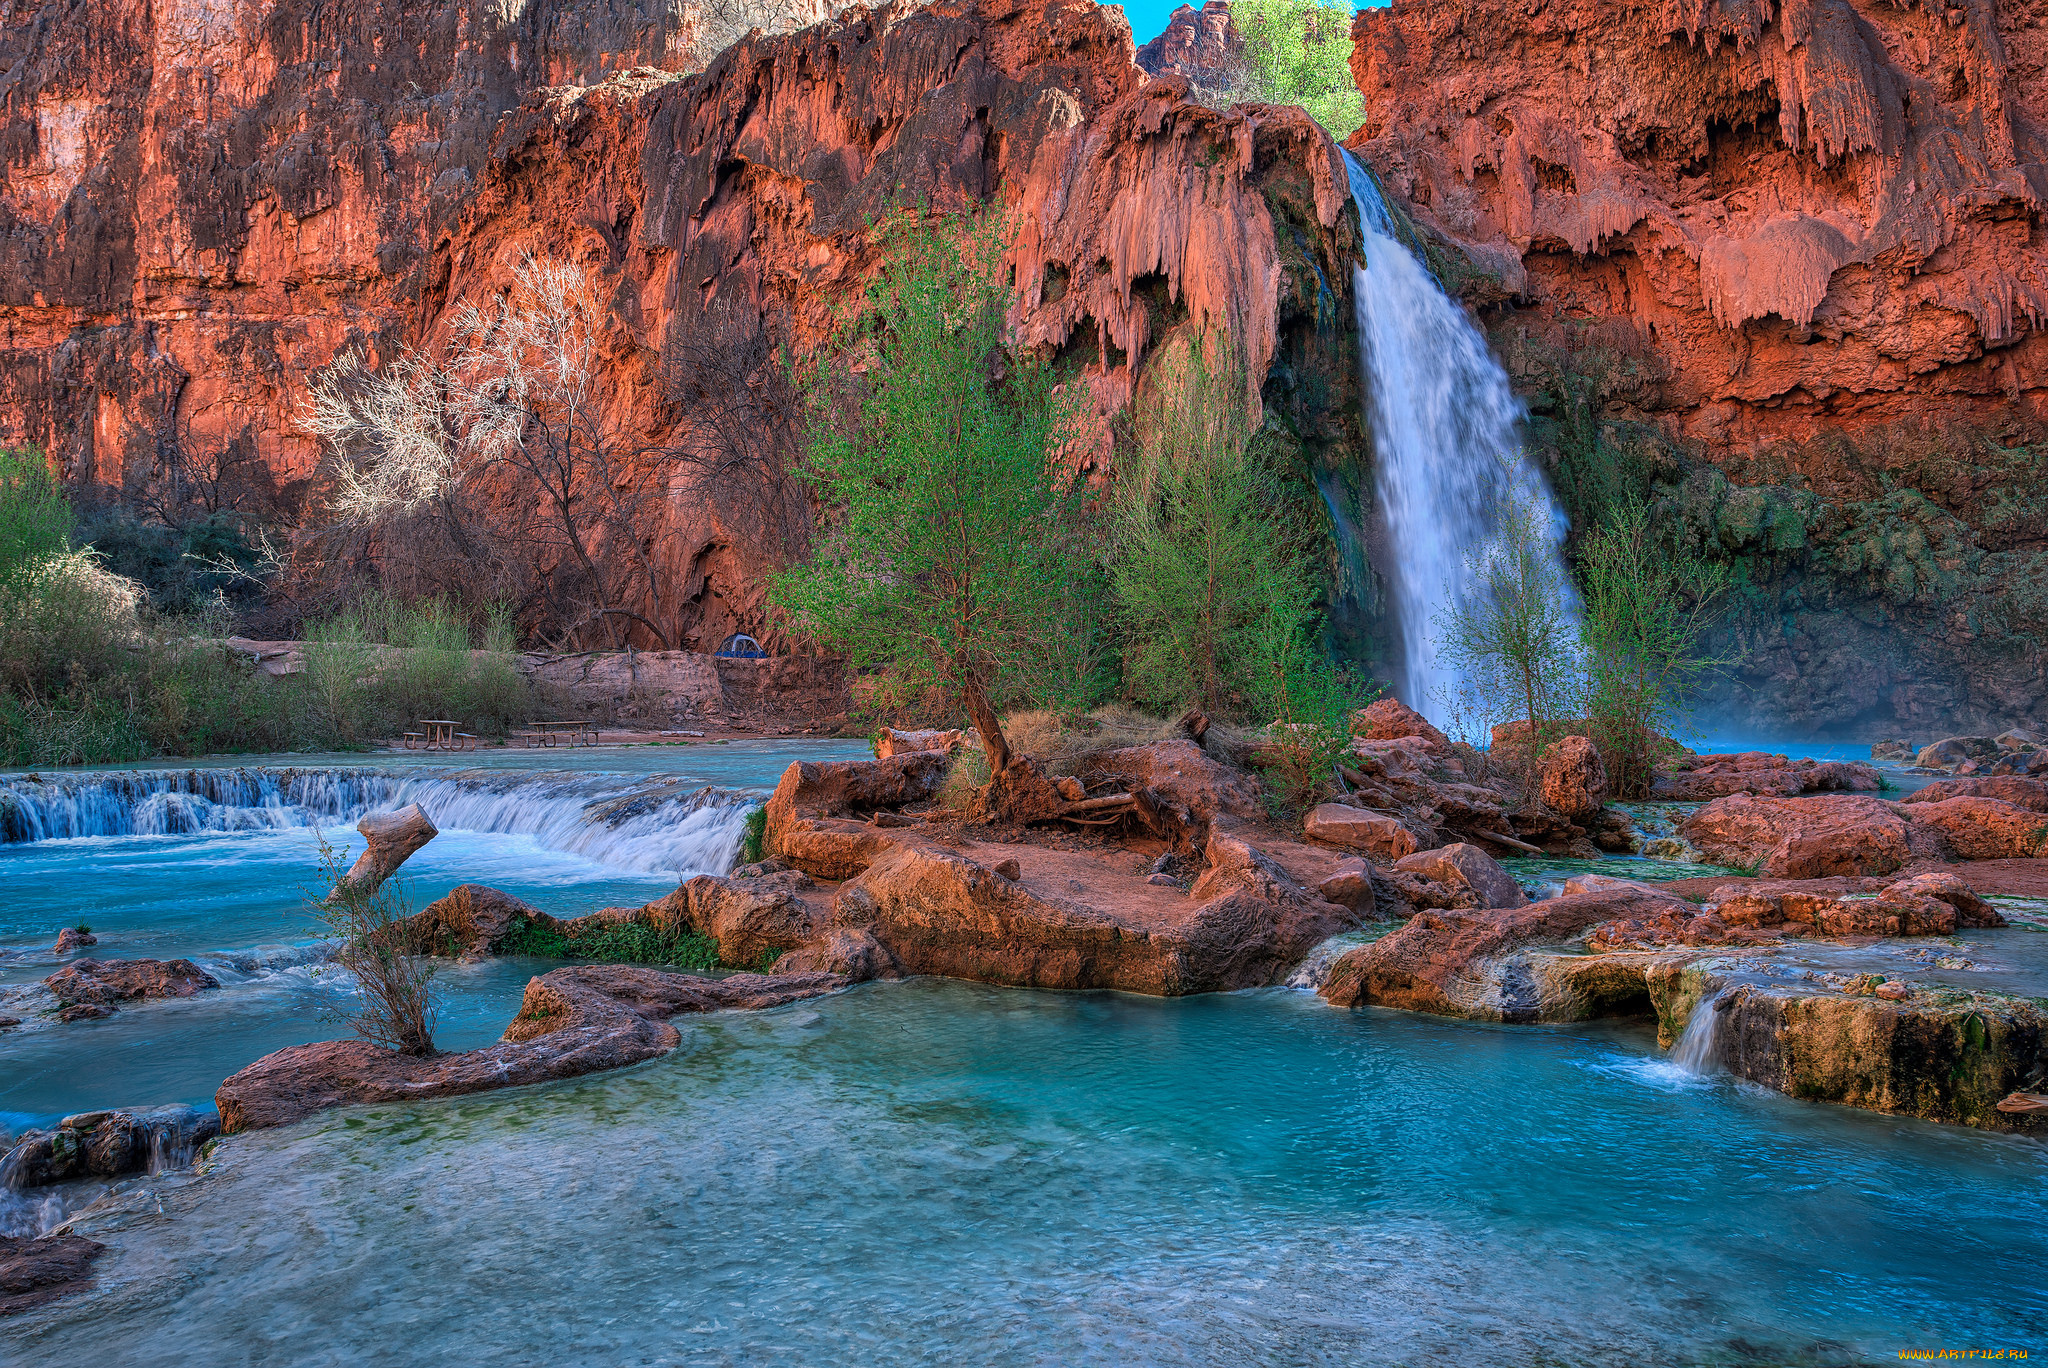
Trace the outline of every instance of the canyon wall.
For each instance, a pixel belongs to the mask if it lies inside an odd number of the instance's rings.
[[[2048,500],[2041,420],[2048,415],[2048,246],[2042,230],[2048,5],[2035,0],[1401,0],[1357,17],[1352,71],[1367,101],[1367,122],[1351,141],[1413,218],[1468,260],[1455,273],[1533,405],[1532,441],[1552,444],[1567,487],[1600,462],[1652,481],[1707,552],[1731,561],[1739,578],[1728,671],[1709,691],[1709,723],[1866,736],[2038,719],[2048,707]]]
[[[1251,107],[1220,114],[1185,100],[1186,84],[1140,71],[1122,15],[1084,0],[1015,0],[847,11],[794,33],[746,36],[698,65],[706,9],[597,0],[543,0],[521,7],[364,0],[298,13],[265,0],[11,4],[1,48],[0,438],[41,445],[75,484],[137,489],[161,477],[166,451],[240,442],[279,486],[304,493],[322,455],[295,415],[307,375],[353,344],[377,359],[444,340],[456,306],[503,290],[526,253],[575,259],[600,272],[616,323],[605,343],[604,421],[667,481],[660,525],[645,534],[666,597],[638,601],[677,646],[705,649],[734,628],[763,634],[764,551],[670,446],[678,416],[661,378],[671,340],[714,314],[806,350],[825,338],[881,262],[880,222],[901,206],[998,203],[1013,213],[1020,332],[1057,357],[1105,425],[1139,388],[1147,359],[1185,333],[1227,333],[1257,382],[1296,336],[1349,314],[1347,260],[1356,250],[1334,144],[1297,111]],[[784,27],[815,16],[785,9]]]

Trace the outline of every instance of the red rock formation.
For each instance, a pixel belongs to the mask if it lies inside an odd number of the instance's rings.
[[[677,74],[690,34],[609,0],[544,0],[507,19],[357,0],[294,23],[258,4],[225,11],[118,0],[87,14],[50,1],[44,21],[0,32],[0,71],[10,71],[0,160],[0,438],[41,443],[70,477],[115,487],[148,483],[166,449],[244,443],[272,480],[302,493],[321,453],[293,418],[306,375],[355,340],[386,358],[399,343],[436,344],[458,304],[497,292],[526,251],[565,254],[602,271],[616,314],[604,387],[605,425],[640,446],[666,443],[676,423],[658,380],[664,346],[715,307],[807,350],[825,336],[881,259],[872,220],[897,204],[995,201],[1015,212],[1019,326],[1030,343],[1067,352],[1104,416],[1126,402],[1149,352],[1194,327],[1228,328],[1256,382],[1264,377],[1285,317],[1345,316],[1348,273],[1338,269],[1342,171],[1329,140],[1296,111],[1251,107],[1221,114],[1184,101],[1184,83],[1140,72],[1121,13],[1084,0],[996,0],[846,13],[794,35],[744,38],[691,77]],[[661,466],[671,485],[655,547],[662,574],[682,587],[664,628],[672,641],[704,647],[738,626],[763,634],[759,577],[769,553],[678,465]]]
[[[79,1235],[68,1233],[34,1238],[0,1235],[0,1316],[15,1315],[58,1298],[90,1287],[93,1281],[92,1264],[106,1246]]]
[[[1156,76],[1175,75],[1186,77],[1193,86],[1206,92],[1225,93],[1232,84],[1239,64],[1242,42],[1231,23],[1229,0],[1209,0],[1198,9],[1184,4],[1173,11],[1163,32],[1136,50],[1136,63],[1145,71]]]
[[[1368,107],[1356,145],[1411,211],[1497,266],[1507,289],[1539,302],[1530,329],[1588,320],[1665,362],[1668,406],[1685,434],[1726,449],[1944,411],[1984,420],[2013,406],[2048,416],[2048,248],[2040,230],[2048,102],[2033,75],[2048,55],[2039,0],[1971,0],[1951,5],[1852,0],[1533,0],[1406,0],[1358,15],[1352,68]]]

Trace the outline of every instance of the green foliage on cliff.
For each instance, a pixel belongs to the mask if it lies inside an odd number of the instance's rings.
[[[498,945],[498,953],[594,963],[639,963],[703,972],[729,967],[754,968],[758,966],[726,966],[720,960],[716,939],[686,928],[670,932],[636,922],[591,929],[571,936],[522,916]]]
[[[1242,75],[1231,92],[1238,98],[1301,106],[1337,138],[1348,137],[1363,121],[1363,99],[1349,73],[1353,8],[1349,3],[1321,3],[1317,0],[1233,0],[1230,22],[1242,40]]]
[[[935,683],[959,702],[979,729],[993,770],[1009,762],[994,701],[1024,695],[1066,625],[1059,611],[1087,567],[1079,491],[1056,457],[1070,433],[1070,413],[1041,357],[1013,345],[1008,329],[1003,224],[993,214],[896,229],[892,254],[843,343],[846,351],[871,357],[861,390],[838,404],[815,403],[801,467],[827,511],[812,556],[775,579],[769,595],[798,631],[846,655],[856,667],[886,671],[908,687]]]
[[[1120,464],[1111,506],[1113,560],[1108,575],[1124,646],[1124,689],[1135,702],[1163,709],[1190,705],[1212,715],[1242,714],[1272,693],[1276,653],[1287,655],[1315,617],[1317,548],[1306,539],[1318,524],[1298,483],[1286,479],[1250,433],[1247,387],[1243,372],[1216,364],[1200,345],[1154,358],[1151,385],[1133,425],[1132,449]]]

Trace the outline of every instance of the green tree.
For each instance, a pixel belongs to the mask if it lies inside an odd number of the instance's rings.
[[[1587,675],[1587,715],[1617,797],[1640,797],[1649,793],[1661,731],[1688,688],[1719,662],[1702,654],[1698,645],[1729,585],[1728,567],[1708,562],[1674,540],[1654,534],[1649,506],[1631,497],[1616,507],[1606,522],[1583,537],[1579,557],[1585,609],[1584,636]]]
[[[1350,135],[1363,122],[1363,99],[1349,71],[1354,8],[1348,3],[1321,3],[1317,0],[1233,0],[1230,19],[1242,42],[1242,75],[1233,93],[1270,103],[1299,105],[1339,139]]]
[[[32,449],[0,449],[0,582],[12,580],[19,574],[66,552],[72,521],[72,510],[41,454]]]
[[[991,775],[1003,774],[1012,758],[993,703],[1027,687],[1053,636],[1063,630],[1061,590],[1079,575],[1078,492],[1056,457],[1071,425],[1047,365],[1013,344],[1005,318],[1009,298],[1001,221],[987,213],[902,228],[847,349],[873,352],[862,393],[845,406],[815,405],[801,466],[824,506],[826,523],[811,558],[776,577],[769,595],[801,632],[844,653],[858,667],[884,669],[912,687],[937,683],[957,697],[981,735]]]
[[[1549,509],[1534,495],[1520,491],[1509,495],[1494,535],[1466,559],[1474,591],[1437,618],[1445,657],[1467,677],[1484,722],[1519,712],[1535,736],[1544,724],[1572,710],[1580,677],[1580,640],[1573,610],[1573,588],[1549,537]]]
[[[1266,698],[1275,651],[1286,651],[1313,615],[1317,589],[1313,553],[1300,530],[1314,525],[1301,496],[1257,449],[1251,428],[1249,391],[1241,369],[1213,364],[1205,348],[1196,344],[1177,356],[1162,352],[1153,362],[1154,379],[1134,421],[1135,449],[1120,471],[1113,497],[1114,558],[1109,583],[1125,639],[1125,686],[1137,701],[1156,706],[1192,705],[1208,713],[1242,712]]]

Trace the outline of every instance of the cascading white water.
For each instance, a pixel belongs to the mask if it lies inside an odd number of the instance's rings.
[[[1362,369],[1375,445],[1376,489],[1389,533],[1391,597],[1404,649],[1403,701],[1441,724],[1466,683],[1441,651],[1441,620],[1447,611],[1470,601],[1475,589],[1473,567],[1518,501],[1541,513],[1552,552],[1561,568],[1566,518],[1538,472],[1522,452],[1515,428],[1522,412],[1504,372],[1471,319],[1400,242],[1376,182],[1347,150],[1343,153],[1365,237],[1367,264],[1354,270],[1354,283]]]
[[[1720,1067],[1718,1028],[1723,1013],[1718,1009],[1719,999],[1717,995],[1713,998],[1703,997],[1693,1008],[1686,1025],[1671,1052],[1671,1063],[1686,1072],[1699,1075],[1716,1073]]]
[[[729,869],[742,841],[746,817],[759,798],[684,781],[566,773],[465,770],[434,772],[249,767],[225,769],[0,776],[0,844],[95,836],[172,835],[331,826],[417,801],[443,829],[526,835],[547,848],[570,852],[622,870],[680,875]]]

